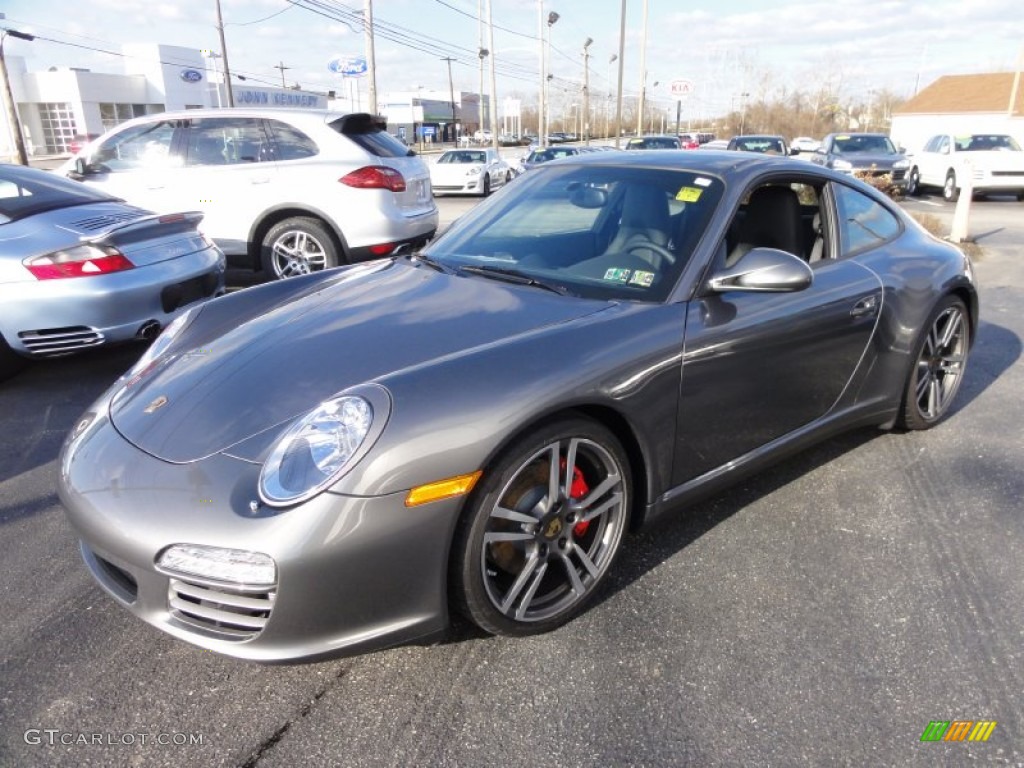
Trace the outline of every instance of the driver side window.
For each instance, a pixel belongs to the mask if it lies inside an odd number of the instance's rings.
[[[727,231],[725,247],[719,252],[724,253],[724,264],[720,265],[726,268],[734,266],[746,253],[755,248],[772,248],[788,252],[812,264],[832,255],[827,240],[827,228],[823,225],[821,188],[801,181],[774,181],[754,187],[742,202]]]
[[[89,160],[90,164],[102,165],[106,171],[114,172],[153,168],[174,167],[180,165],[180,158],[172,155],[171,148],[177,127],[175,123],[170,121],[162,121],[132,127],[116,134],[107,139],[94,150]]]

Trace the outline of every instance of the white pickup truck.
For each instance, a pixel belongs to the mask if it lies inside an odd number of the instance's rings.
[[[1015,194],[1018,200],[1024,201],[1024,152],[1013,137],[1003,134],[969,134],[965,135],[939,134],[929,139],[922,150],[914,154],[906,191],[908,195],[917,194],[924,186],[940,188],[946,200],[952,202],[958,199],[963,182],[969,169],[974,194]]]

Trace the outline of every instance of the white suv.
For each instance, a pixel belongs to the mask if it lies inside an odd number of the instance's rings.
[[[383,119],[368,115],[306,110],[236,108],[232,109],[201,109],[152,115],[126,122],[93,142],[58,170],[67,176],[154,211],[201,210],[205,215],[202,230],[214,239],[232,262],[239,262],[279,279],[365,259],[388,255],[406,243],[417,247],[432,237],[438,225],[438,212],[432,197],[429,169],[422,159],[387,132]]]

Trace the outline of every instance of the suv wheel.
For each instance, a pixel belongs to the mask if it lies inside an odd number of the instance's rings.
[[[319,220],[306,217],[293,217],[282,221],[272,227],[264,238],[261,249],[261,261],[264,272],[278,279],[308,274],[339,266],[340,248],[328,228]]]

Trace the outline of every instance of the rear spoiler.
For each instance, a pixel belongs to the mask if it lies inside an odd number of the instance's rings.
[[[205,215],[199,211],[190,211],[165,214],[152,214],[117,225],[101,233],[83,240],[93,244],[126,245],[152,238],[154,228],[159,228],[161,233],[168,235],[195,231]]]
[[[387,121],[385,117],[366,113],[350,113],[328,121],[330,126],[341,133],[351,135],[387,130]]]

